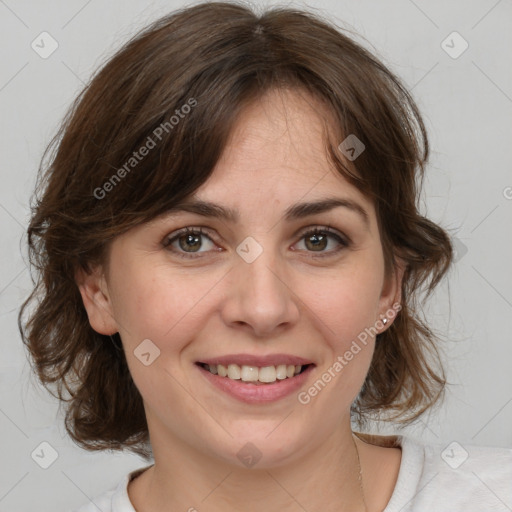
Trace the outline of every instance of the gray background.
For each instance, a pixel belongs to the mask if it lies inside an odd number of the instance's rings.
[[[368,41],[359,41],[371,48],[402,78],[417,100],[426,121],[433,147],[422,211],[451,232],[457,248],[457,262],[447,281],[439,289],[427,310],[432,325],[449,340],[444,344],[450,387],[443,406],[406,431],[426,441],[445,446],[455,440],[463,446],[482,445],[512,447],[512,339],[508,322],[512,314],[512,180],[510,147],[512,142],[512,68],[509,57],[512,46],[512,3],[506,0],[456,1],[397,0],[375,1],[318,0],[288,5],[312,7],[361,34]],[[0,104],[1,108],[0,283],[1,360],[0,365],[0,510],[54,512],[69,511],[117,483],[123,474],[144,464],[137,456],[116,453],[88,453],[75,446],[66,435],[56,401],[32,379],[16,323],[18,306],[30,289],[30,279],[19,245],[29,217],[28,202],[41,156],[70,103],[96,68],[140,27],[185,3],[174,1],[117,0],[105,3],[98,0],[21,1],[0,0]],[[45,440],[58,452],[58,457],[48,469],[41,468],[30,456]],[[456,59],[446,53],[441,43],[455,30],[468,42],[469,48]],[[60,45],[53,54],[44,60],[30,46],[46,30]],[[448,38],[452,53],[462,48],[460,39]],[[274,3],[255,2],[260,7]]]

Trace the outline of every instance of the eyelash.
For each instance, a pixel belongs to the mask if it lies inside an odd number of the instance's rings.
[[[310,236],[321,234],[337,240],[341,247],[334,250],[329,251],[316,254],[312,257],[330,257],[351,245],[350,241],[347,237],[343,237],[328,226],[319,226],[304,232],[300,236],[300,240]],[[171,247],[171,244],[182,236],[191,234],[194,235],[204,235],[214,242],[210,235],[200,227],[198,228],[192,228],[188,227],[180,230],[175,233],[168,236],[163,243],[164,248],[168,248],[178,256],[178,257],[188,259],[197,259],[201,253],[189,253],[181,252]],[[313,253],[316,251],[306,251]]]

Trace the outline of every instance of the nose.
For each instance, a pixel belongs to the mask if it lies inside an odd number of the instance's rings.
[[[226,283],[226,300],[222,309],[222,316],[225,323],[231,327],[243,329],[257,337],[269,337],[275,335],[283,329],[289,328],[298,321],[300,314],[298,304],[299,300],[292,287],[289,276],[283,263],[278,262],[269,249],[265,249],[255,260],[249,263],[242,258],[236,261],[235,266],[229,274]]]

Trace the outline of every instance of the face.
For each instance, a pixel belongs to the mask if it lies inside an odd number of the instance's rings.
[[[379,333],[393,322],[389,312],[399,299],[401,273],[385,278],[382,247],[373,204],[333,169],[325,153],[321,120],[329,117],[323,106],[296,92],[272,92],[244,110],[211,177],[196,192],[190,200],[214,203],[239,214],[237,220],[184,211],[172,212],[117,237],[111,246],[108,268],[80,278],[80,288],[92,327],[103,334],[120,333],[132,377],[143,398],[155,456],[158,443],[177,444],[239,466],[238,451],[249,441],[263,454],[258,467],[268,467],[294,459],[319,446],[337,427],[350,421],[350,406],[363,384],[373,353],[375,329]],[[287,211],[299,203],[314,203],[328,198],[340,200],[338,206],[308,212],[305,208]],[[262,384],[237,380],[237,363],[246,379],[276,380]],[[290,365],[304,366],[303,373],[282,379]],[[223,370],[215,363],[223,363],[229,372],[227,378],[219,375]],[[199,365],[209,361],[216,375]],[[378,321],[385,316],[390,319],[384,328]]]

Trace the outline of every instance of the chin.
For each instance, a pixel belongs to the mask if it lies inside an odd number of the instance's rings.
[[[233,437],[227,441],[226,452],[219,454],[227,463],[253,470],[273,468],[288,464],[299,457],[311,436],[304,432],[296,431],[289,418],[284,415],[281,419],[243,421],[237,422],[237,426],[227,429]],[[229,453],[228,459],[224,456]]]

